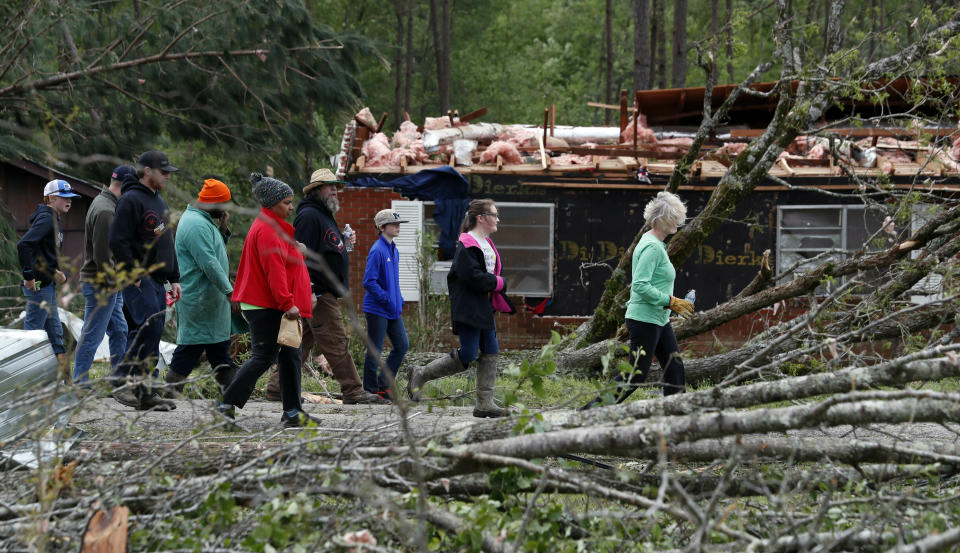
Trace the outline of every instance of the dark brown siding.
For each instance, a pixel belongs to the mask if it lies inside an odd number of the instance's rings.
[[[42,188],[49,180],[65,177],[60,174],[53,173],[47,178],[6,162],[0,162],[0,200],[13,217],[15,229],[19,237],[29,228],[29,218],[38,204],[43,202]],[[62,220],[64,235],[64,244],[62,254],[66,259],[66,274],[74,278],[82,262],[83,253],[84,225],[85,216],[93,197],[90,193],[91,185],[79,186],[69,178],[65,178],[82,197],[74,199],[70,210]]]

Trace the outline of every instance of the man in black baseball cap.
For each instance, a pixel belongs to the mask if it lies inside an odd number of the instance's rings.
[[[123,303],[130,320],[125,360],[114,369],[114,382],[119,385],[128,379],[135,379],[133,386],[122,386],[115,391],[114,397],[119,403],[141,410],[169,411],[177,406],[171,401],[165,400],[140,379],[149,380],[153,366],[159,356],[159,345],[165,322],[166,296],[165,284],[170,283],[170,300],[175,302],[180,300],[179,270],[175,253],[174,234],[170,227],[169,210],[160,193],[177,167],[171,166],[166,155],[160,151],[152,150],[144,153],[137,159],[139,182],[131,182],[123,188],[109,232],[109,245],[119,270],[131,272],[138,278],[122,290]]]
[[[163,152],[156,150],[151,150],[143,153],[138,159],[138,165],[144,168],[156,169],[168,173],[176,172],[179,168],[170,165],[169,160]]]

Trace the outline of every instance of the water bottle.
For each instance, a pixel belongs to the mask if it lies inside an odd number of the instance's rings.
[[[696,296],[695,289],[690,289],[684,298],[686,300],[691,302],[691,304],[695,304]]]
[[[342,234],[346,249],[349,252],[353,250],[353,245],[351,239],[354,234],[354,230],[351,228],[349,223],[344,226]]]

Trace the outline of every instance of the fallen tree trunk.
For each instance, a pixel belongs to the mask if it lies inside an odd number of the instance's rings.
[[[779,402],[798,400],[822,395],[843,393],[901,385],[916,381],[937,381],[946,378],[960,377],[960,361],[955,357],[942,357],[960,349],[958,345],[950,347],[937,347],[868,367],[858,367],[727,388],[713,388],[701,391],[627,403],[578,412],[558,411],[541,413],[544,425],[554,429],[589,428],[594,425],[622,423],[626,421],[643,421],[652,417],[680,416],[725,409],[738,409]],[[516,424],[508,421],[490,421],[474,424],[460,430],[455,429],[442,436],[432,438],[438,443],[453,446],[461,446],[492,440],[508,438]]]
[[[531,459],[557,456],[568,453],[616,455],[630,455],[642,450],[653,451],[679,443],[733,435],[784,432],[794,429],[846,425],[858,426],[881,423],[928,422],[960,421],[960,411],[954,407],[960,400],[960,395],[923,392],[856,392],[833,397],[820,403],[796,407],[764,409],[736,413],[726,412],[651,418],[625,425],[599,426],[558,430],[492,440],[454,447],[455,451]],[[449,469],[435,472],[430,479],[453,474],[464,474],[484,470],[482,465],[467,458]]]
[[[667,452],[670,459],[677,462],[712,462],[716,460],[736,456],[744,462],[776,460],[800,463],[805,462],[829,462],[853,465],[873,463],[886,464],[939,464],[960,469],[960,447],[953,443],[943,442],[935,445],[925,444],[897,444],[858,439],[843,439],[827,437],[816,437],[802,438],[775,436],[748,437],[738,436],[719,439],[710,439],[671,446]],[[637,451],[635,455],[650,453],[645,451]]]
[[[909,238],[882,252],[870,255],[863,255],[841,262],[828,261],[801,277],[774,287],[767,288],[748,296],[739,295],[732,300],[705,311],[695,313],[689,318],[677,321],[674,325],[675,336],[680,341],[702,334],[739,317],[812,292],[827,278],[846,277],[862,271],[886,269],[904,260],[909,253],[930,245],[936,247],[919,262],[910,261],[901,273],[873,294],[876,300],[889,305],[890,299],[905,293],[943,259],[948,259],[960,252],[960,236],[957,232],[957,226],[960,222],[960,204],[938,214]],[[601,358],[616,341],[611,339],[592,344],[579,350],[567,348],[558,355],[557,364],[559,372],[595,374],[601,366]],[[719,369],[703,376],[709,379],[722,371]]]

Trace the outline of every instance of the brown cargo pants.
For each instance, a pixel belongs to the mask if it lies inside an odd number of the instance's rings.
[[[301,358],[304,365],[310,359],[314,347],[318,348],[330,364],[334,377],[340,385],[342,396],[346,398],[359,396],[364,394],[362,383],[348,348],[349,341],[342,321],[339,300],[331,294],[327,293],[317,297],[317,304],[312,313],[312,318],[304,320],[303,337],[301,345]],[[275,365],[271,371],[266,393],[268,397],[274,396],[279,397],[279,375]]]

